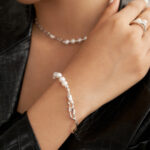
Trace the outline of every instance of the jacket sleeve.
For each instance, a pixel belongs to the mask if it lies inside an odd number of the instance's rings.
[[[150,150],[150,139],[145,141],[140,142],[137,144],[129,147],[127,150]]]
[[[0,136],[0,150],[40,150],[40,148],[33,131],[29,121],[28,118],[27,113],[25,112],[20,119],[15,122],[11,127],[7,129],[8,130],[1,135]]]

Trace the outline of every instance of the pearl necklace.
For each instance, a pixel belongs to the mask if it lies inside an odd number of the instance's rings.
[[[82,39],[81,37],[76,39],[74,38],[70,39],[72,40],[66,39],[64,39],[60,37],[58,37],[51,33],[45,30],[41,24],[40,26],[40,22],[39,24],[37,17],[35,20],[35,24],[40,30],[41,31],[45,34],[50,38],[54,40],[56,40],[62,43],[63,44],[68,45],[69,44],[73,44],[80,43],[86,40],[87,40],[87,36],[84,36]]]

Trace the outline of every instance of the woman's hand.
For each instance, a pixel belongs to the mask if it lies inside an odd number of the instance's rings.
[[[146,2],[143,0],[135,0],[130,2],[127,6],[117,13],[113,13],[117,8],[119,1],[115,0],[114,3],[109,6],[104,13],[101,19],[95,28],[90,34],[88,39],[83,45],[73,60],[64,72],[64,76],[68,79],[74,100],[78,118],[80,122],[88,115],[104,104],[110,101],[128,89],[142,79],[146,74],[149,68],[150,64],[150,28],[143,34],[142,28],[138,25],[130,25],[131,21],[138,17],[145,19],[150,23],[150,8],[146,8]]]

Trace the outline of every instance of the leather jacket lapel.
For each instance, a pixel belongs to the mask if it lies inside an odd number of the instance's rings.
[[[16,110],[17,105],[18,101],[23,78],[25,70],[26,63],[27,63],[30,46],[31,37],[32,23],[29,30],[28,28],[28,32],[27,34],[24,38],[20,40],[16,43],[7,49],[6,49],[1,53],[0,54],[0,87],[1,85],[0,92],[0,127],[4,122],[8,121],[13,114]]]

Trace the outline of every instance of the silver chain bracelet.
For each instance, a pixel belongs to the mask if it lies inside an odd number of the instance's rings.
[[[68,101],[69,109],[70,118],[74,120],[76,125],[76,129],[72,132],[74,133],[76,130],[78,125],[78,121],[77,121],[75,108],[74,103],[74,101],[72,97],[68,83],[65,78],[62,74],[63,73],[58,72],[54,72],[53,75],[53,79],[57,79],[55,78],[59,79],[59,81],[64,88],[65,86],[65,88],[67,91],[67,97]]]

